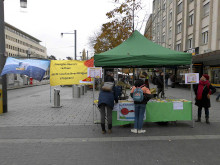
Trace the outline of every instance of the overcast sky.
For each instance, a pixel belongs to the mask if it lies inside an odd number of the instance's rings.
[[[6,22],[27,33],[42,41],[41,44],[47,48],[47,54],[56,56],[58,60],[59,59],[66,59],[67,56],[74,57],[74,34],[65,34],[61,39],[61,33],[69,32],[72,33],[77,29],[77,56],[80,56],[80,52],[84,49],[89,50],[89,56],[93,56],[93,50],[89,48],[88,42],[89,42],[88,38],[101,28],[102,24],[108,21],[105,14],[115,8],[113,0],[28,0],[28,9],[20,9],[20,0],[4,0],[5,19],[5,23]],[[142,0],[143,5],[143,10],[136,14],[139,18],[139,23],[137,29],[143,34],[146,23],[145,21],[141,29],[141,23],[145,16],[149,17],[149,16],[152,11],[152,0]]]

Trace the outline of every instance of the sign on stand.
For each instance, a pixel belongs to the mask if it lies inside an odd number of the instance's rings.
[[[89,67],[88,69],[88,73],[87,71],[88,75],[86,76],[90,77],[95,78],[102,78],[102,67]]]
[[[199,73],[189,73],[185,74],[185,84],[198,84],[199,82]]]

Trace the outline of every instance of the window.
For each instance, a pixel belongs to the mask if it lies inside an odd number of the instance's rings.
[[[209,15],[209,2],[203,6],[203,15],[204,17]]]
[[[166,19],[164,16],[162,23],[162,27],[165,27],[165,23]]]
[[[207,44],[208,42],[208,31],[206,31],[202,33],[202,42],[203,44]]]
[[[194,1],[195,0],[188,0],[188,3],[190,3]]]
[[[194,19],[194,14],[190,14],[192,15],[189,15],[189,26],[193,25]]]
[[[169,21],[172,21],[172,10],[169,15]]]
[[[170,27],[169,32],[169,38],[172,38],[172,27]]]
[[[188,40],[188,49],[192,49],[193,45],[192,47],[192,38],[191,38],[189,39]]]
[[[177,26],[177,34],[180,33],[181,33],[182,29],[182,23],[179,23]]]
[[[182,11],[183,7],[183,3],[181,2],[177,7],[177,13],[183,12]]]
[[[166,1],[163,1],[163,3],[162,10],[165,11],[166,7]]]
[[[176,45],[176,50],[179,51],[181,50],[181,43],[180,43]]]
[[[162,43],[165,43],[165,34],[163,34],[162,37]]]

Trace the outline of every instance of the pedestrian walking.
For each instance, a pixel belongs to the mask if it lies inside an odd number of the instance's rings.
[[[209,76],[207,74],[203,74],[201,78],[200,79],[199,84],[196,85],[194,89],[195,95],[196,95],[195,104],[196,105],[198,106],[198,117],[196,121],[197,122],[201,122],[202,108],[206,109],[205,110],[205,114],[206,122],[208,124],[210,124],[209,117],[209,109],[211,105],[210,100],[210,95],[216,92],[216,89],[210,84],[209,80]]]
[[[146,131],[142,129],[143,125],[144,116],[146,107],[146,105],[149,100],[148,94],[151,94],[150,90],[146,87],[144,85],[144,81],[139,79],[135,81],[135,86],[132,87],[131,94],[130,94],[134,101],[135,113],[134,129],[131,129],[131,132],[136,133],[145,133]],[[140,99],[140,100],[137,99],[141,98]]]
[[[220,96],[220,92],[216,98],[216,101],[219,101]]]
[[[117,104],[118,100],[118,97],[115,85],[114,86],[114,82],[113,73],[109,72],[108,73],[104,80],[105,80],[104,84],[100,91],[99,96],[98,102],[98,106],[100,110],[101,119],[101,123],[102,133],[104,134],[106,133],[105,124],[105,120],[107,117],[108,127],[108,133],[112,133],[112,112],[114,105],[114,100]],[[107,110],[107,114],[106,112]]]

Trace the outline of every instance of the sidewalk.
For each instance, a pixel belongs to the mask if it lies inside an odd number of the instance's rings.
[[[93,114],[93,94],[92,90],[88,90],[86,94],[81,96],[81,98],[72,98],[72,87],[55,87],[60,89],[61,108],[53,108],[53,88],[51,88],[51,97],[50,94],[50,85],[44,85],[39,87],[38,85],[39,93],[28,96],[19,97],[12,100],[8,100],[8,113],[0,115],[0,127],[7,126],[42,126],[65,125],[93,125],[93,120],[99,120],[99,111],[95,111]],[[171,98],[179,98],[184,99],[191,100],[191,93],[189,89],[183,88],[169,88],[166,92],[166,97]],[[220,122],[220,113],[219,108],[220,102],[215,102],[216,95],[211,96],[210,121],[213,122]],[[197,107],[193,105],[193,110],[194,118],[198,117],[197,116]],[[95,96],[96,100],[98,97],[98,91],[96,91]],[[204,112],[203,114],[202,120],[204,120]],[[9,91],[9,95],[13,91]]]

